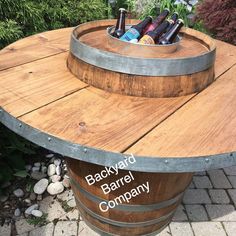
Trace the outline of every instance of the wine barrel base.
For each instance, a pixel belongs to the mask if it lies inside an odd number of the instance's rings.
[[[193,173],[149,173],[123,170],[119,170],[118,174],[112,174],[103,179],[93,184],[89,185],[85,178],[93,176],[105,170],[105,167],[77,160],[67,158],[66,160],[71,181],[71,185],[77,204],[77,206],[83,219],[97,231],[103,235],[118,235],[122,236],[129,235],[150,235],[158,233],[166,227],[170,222],[177,208],[180,204],[185,190],[192,181]],[[134,189],[142,189],[140,186],[145,183],[147,183],[149,191],[144,191],[125,200],[124,194],[134,191]],[[128,179],[128,176],[133,180],[114,189],[114,183],[118,183],[122,179]],[[105,194],[102,187],[106,184],[113,187],[113,191]],[[104,203],[102,208],[100,203]]]

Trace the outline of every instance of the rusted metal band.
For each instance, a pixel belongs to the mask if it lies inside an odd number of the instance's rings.
[[[143,222],[139,222],[133,223],[117,221],[107,218],[104,217],[95,213],[86,206],[78,199],[76,199],[77,205],[78,207],[83,209],[86,213],[100,221],[105,223],[108,224],[120,227],[128,228],[132,228],[143,227],[157,224],[158,223],[162,222],[173,216],[173,215],[175,212],[176,211],[171,211],[171,212],[156,219],[148,221]]]
[[[184,193],[184,191],[173,198],[165,201],[153,204],[145,204],[141,205],[135,204],[137,205],[127,204],[120,204],[115,207],[116,210],[134,212],[145,212],[162,209],[172,205],[178,202],[182,197]],[[82,194],[88,199],[92,201],[97,204],[104,202],[108,203],[109,201],[105,199],[99,197],[95,195],[94,195],[81,187],[79,183],[73,180],[73,178],[71,178],[71,182],[81,194]]]
[[[76,32],[82,26],[78,25],[73,31],[71,37],[70,48],[70,52],[77,58],[85,62],[94,66],[112,71],[129,74],[147,76],[171,76],[184,75],[191,74],[203,71],[213,66],[215,61],[216,49],[211,50],[203,54],[196,56],[192,57],[174,58],[146,58],[132,57],[106,51],[95,48],[85,44],[78,39]]]
[[[68,157],[87,162],[104,166],[113,166],[119,162],[124,160],[130,154],[117,153],[94,148],[67,141],[50,135],[32,127],[14,117],[0,107],[0,122],[13,131],[21,136],[38,145],[47,149]],[[236,150],[229,153],[224,153],[220,154],[196,157],[181,157],[177,158],[173,157],[162,157],[138,156],[134,155],[136,161],[135,165],[130,165],[123,170],[129,170],[145,172],[164,173],[172,173],[195,172],[232,166],[236,164]]]

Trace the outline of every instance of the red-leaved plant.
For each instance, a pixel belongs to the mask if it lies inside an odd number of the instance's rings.
[[[201,20],[202,20],[205,27],[212,33],[213,33],[216,38],[233,44],[236,45],[236,0],[204,0],[198,5],[197,10],[197,17]]]

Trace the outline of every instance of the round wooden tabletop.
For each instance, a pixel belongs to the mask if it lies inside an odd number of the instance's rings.
[[[113,165],[128,155],[133,154],[136,158],[136,164],[129,168],[133,170],[151,172],[191,172],[227,166],[236,165],[236,96],[235,92],[236,84],[236,47],[217,40],[216,81],[202,92],[186,96],[171,98],[149,98],[126,96],[107,92],[90,86],[79,80],[68,71],[66,61],[68,55],[69,43],[72,27],[38,34],[21,40],[10,45],[0,52],[0,121],[15,132],[35,143],[63,155],[101,165]]]

